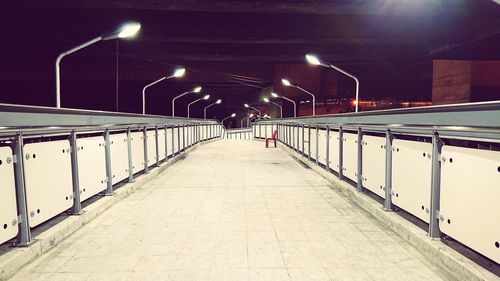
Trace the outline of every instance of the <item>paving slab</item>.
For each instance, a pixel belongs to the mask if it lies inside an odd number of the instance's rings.
[[[147,183],[144,187],[118,203],[76,232],[52,250],[19,272],[11,280],[288,280],[452,280],[445,272],[433,266],[406,242],[385,228],[358,207],[352,205],[330,188],[330,183],[313,171],[302,166],[280,149],[265,149],[262,142],[239,140],[221,140],[203,145]]]

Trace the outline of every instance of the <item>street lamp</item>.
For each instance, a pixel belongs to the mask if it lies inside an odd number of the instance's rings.
[[[147,85],[143,88],[142,95],[142,112],[144,116],[145,114],[145,110],[146,102],[145,97],[146,93],[146,89],[166,79],[177,78],[183,77],[185,73],[185,68],[182,68],[182,67],[175,70],[174,71],[171,76],[165,76]]]
[[[88,41],[69,50],[62,53],[57,57],[55,66],[56,70],[56,107],[61,109],[60,92],[60,63],[63,58],[68,55],[80,50],[97,42],[106,40],[110,40],[120,38],[129,38],[133,37],[137,34],[141,27],[140,23],[136,22],[131,22],[122,25],[117,29],[112,32],[102,35]]]
[[[359,96],[359,81],[357,77],[332,64],[327,64],[321,61],[317,56],[310,54],[306,54],[306,59],[310,64],[315,65],[320,65],[320,66],[332,68],[351,78],[355,81],[356,85],[355,104],[355,112],[358,112]]]
[[[297,108],[296,103],[295,101],[284,96],[280,96],[276,93],[275,92],[271,92],[271,95],[276,98],[283,98],[283,99],[288,101],[292,103],[293,103],[294,107],[294,117],[296,117],[296,112]]]
[[[293,87],[300,90],[305,93],[310,94],[308,95],[312,96],[313,103],[312,105],[312,109],[313,117],[315,114],[315,95],[310,92],[304,89],[299,86],[292,84],[288,79],[282,78],[281,80],[283,85],[289,87]]]
[[[210,104],[204,108],[204,119],[206,119],[206,112],[208,108],[216,104],[220,104],[222,101],[223,100],[219,99],[215,102]]]
[[[208,100],[210,97],[211,96],[207,94],[207,95],[204,96],[204,97],[196,99],[196,100],[188,104],[187,109],[187,118],[190,118],[190,106],[195,103],[201,100]]]
[[[236,117],[236,113],[232,113],[231,115],[223,119],[222,119],[221,123],[223,124],[224,121],[230,118],[232,118]]]
[[[268,98],[264,98],[263,100],[267,103],[270,103],[275,105],[279,107],[280,109],[280,118],[283,118],[282,113],[282,106],[281,106],[278,104],[274,102],[269,100]]]
[[[199,93],[202,89],[201,85],[196,87],[188,91],[184,92],[177,96],[173,98],[172,103],[172,117],[175,117],[175,100],[181,97],[190,93]]]
[[[251,108],[257,111],[259,116],[261,116],[261,111],[256,108],[251,106],[247,104],[245,104],[243,105],[247,108]]]

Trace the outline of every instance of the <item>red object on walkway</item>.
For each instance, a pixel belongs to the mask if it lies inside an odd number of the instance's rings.
[[[268,145],[270,140],[273,140],[274,142],[274,147],[277,147],[277,142],[276,144],[277,137],[276,139],[278,130],[275,130],[273,133],[271,138],[265,138],[266,148],[270,147]]]

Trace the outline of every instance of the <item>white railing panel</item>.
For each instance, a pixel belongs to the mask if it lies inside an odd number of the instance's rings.
[[[143,170],[144,168],[144,147],[143,132],[132,132],[131,135],[132,158],[133,172],[134,174]]]
[[[385,199],[385,193],[384,189],[385,183],[385,175],[386,153],[385,147],[386,143],[385,137],[381,137],[366,135],[363,136],[362,157],[362,174],[364,179],[363,184],[364,187]]]
[[[272,135],[272,125],[266,125],[265,128],[265,135],[266,139],[267,137],[271,137]]]
[[[168,147],[167,152],[167,156],[171,156],[173,153],[172,144],[174,143],[172,137],[172,128],[167,128],[167,143]]]
[[[129,174],[128,169],[128,153],[127,134],[123,133],[118,134],[111,134],[109,138],[110,138],[110,154],[111,162],[112,180],[112,184],[119,182],[127,178]]]
[[[17,219],[17,209],[16,200],[15,181],[13,163],[12,151],[10,147],[0,147],[0,244],[1,244],[17,236],[18,232]]]
[[[335,170],[333,171],[339,172],[339,132],[337,131],[330,130],[329,135],[329,165],[330,169]]]
[[[298,144],[297,146],[299,151],[302,152],[303,146],[304,135],[303,134],[303,127],[299,127],[298,130],[298,137],[299,139]]]
[[[70,145],[68,140],[61,140],[57,141],[24,144],[24,157],[26,193],[30,227],[34,227],[40,224],[70,208],[73,204],[72,195],[72,179],[71,166]]]
[[[185,129],[184,127],[180,127],[179,130],[179,137],[180,135],[179,142],[179,149],[182,150],[184,148],[185,144],[185,138],[184,140],[185,134]]]
[[[159,151],[159,160],[162,160],[166,158],[165,143],[165,129],[160,129],[162,130],[158,130],[159,138],[158,136],[159,147],[158,145]],[[167,141],[170,142],[170,140]]]
[[[443,218],[440,222],[441,231],[500,264],[500,225],[498,217],[500,213],[500,152],[450,146],[442,147],[441,178],[440,214]]]
[[[150,166],[156,163],[156,140],[155,138],[156,134],[155,130],[148,130],[146,135],[147,139],[147,146],[148,162],[148,166]]]
[[[200,128],[201,128],[200,132],[201,130],[201,140],[203,140],[203,141],[207,139],[206,134],[206,127],[205,125],[201,125]]]
[[[326,165],[326,130],[322,129],[320,129],[318,135],[318,160],[320,164]]]
[[[343,169],[344,167],[343,175],[355,182],[357,182],[357,170],[358,148],[358,142],[357,144],[358,134],[348,133],[344,132],[343,135],[344,139],[343,148]]]
[[[310,128],[306,127],[304,129],[304,154],[307,156],[309,152],[309,129]],[[311,133],[313,132],[312,130]]]
[[[317,160],[316,159],[317,141],[317,133],[316,128],[311,128],[310,143],[310,149],[311,149],[310,153],[311,159]]]
[[[179,142],[181,142],[181,140],[179,140],[179,127],[174,127],[173,132],[174,141],[173,144],[173,153],[177,153],[179,150]]]
[[[392,202],[396,205],[424,221],[429,223],[429,217],[428,210],[430,210],[431,178],[432,160],[429,156],[432,151],[432,143],[394,139],[393,144],[393,161]]]
[[[83,201],[93,196],[106,189],[107,186],[106,179],[107,181],[105,155],[105,142],[102,136],[97,137],[77,138],[77,142],[78,172],[79,178],[80,200]],[[127,159],[124,160],[127,164]]]

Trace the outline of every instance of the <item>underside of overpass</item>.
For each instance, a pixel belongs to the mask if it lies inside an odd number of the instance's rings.
[[[200,146],[124,200],[118,203],[76,232],[58,246],[18,273],[12,280],[257,280],[315,280],[453,280],[447,273],[433,265],[397,234],[387,229],[369,214],[349,201],[328,181],[293,159],[282,149],[265,149],[263,142],[239,140],[221,140]]]

